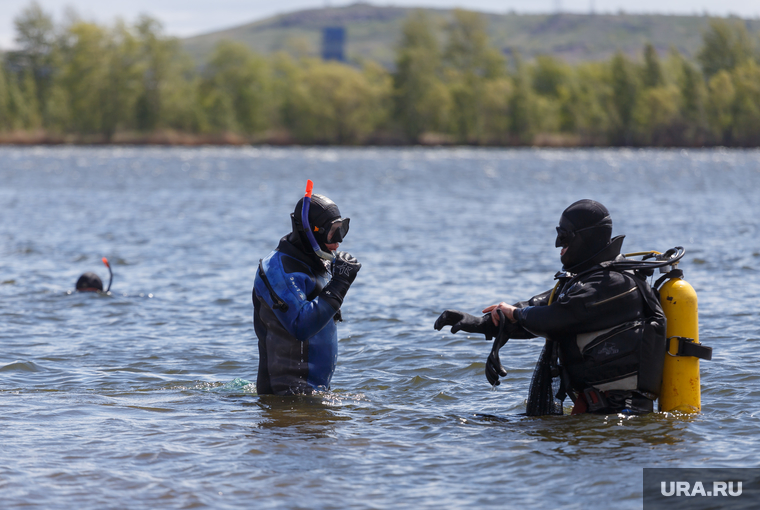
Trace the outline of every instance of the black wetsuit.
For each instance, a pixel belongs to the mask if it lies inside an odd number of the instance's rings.
[[[657,396],[661,382],[665,340],[665,318],[656,296],[644,278],[631,272],[623,272],[604,266],[607,262],[621,258],[622,236],[612,240],[608,247],[591,260],[574,269],[575,273],[558,273],[559,282],[553,301],[549,305],[550,290],[518,304],[514,315],[518,327],[510,334],[510,338],[529,338],[540,336],[558,344],[559,360],[564,389],[579,406],[578,397],[585,406],[589,397],[588,390],[601,396],[603,406],[589,406],[591,410],[602,412],[646,412],[652,410],[652,402]]]

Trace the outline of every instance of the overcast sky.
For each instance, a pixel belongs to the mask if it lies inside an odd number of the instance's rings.
[[[38,0],[39,4],[59,22],[63,17],[66,7],[72,7],[82,18],[110,24],[117,16],[132,22],[142,12],[161,20],[169,34],[184,37],[239,25],[265,18],[277,14],[307,8],[348,5],[354,1],[326,0],[128,0]],[[749,18],[760,18],[760,0],[505,0],[395,0],[372,2],[376,5],[447,7],[465,7],[469,9],[501,13],[513,10],[519,13],[564,11],[585,13],[592,9],[598,13],[623,11],[627,12],[671,14],[708,14],[724,16],[731,14]],[[0,48],[7,49],[13,46],[15,36],[12,20],[29,4],[31,0],[0,0]]]

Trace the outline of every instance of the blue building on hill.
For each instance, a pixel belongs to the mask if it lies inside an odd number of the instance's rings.
[[[345,28],[341,26],[337,27],[324,27],[322,33],[322,50],[321,52],[323,60],[335,60],[343,62],[345,61]]]

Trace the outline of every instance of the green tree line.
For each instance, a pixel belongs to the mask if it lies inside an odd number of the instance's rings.
[[[198,140],[233,139],[249,142],[324,144],[403,143],[451,143],[489,145],[760,146],[760,44],[740,20],[712,19],[695,62],[673,49],[663,58],[649,43],[635,59],[618,52],[610,60],[571,65],[547,55],[526,62],[516,52],[507,56],[489,43],[484,19],[476,13],[457,9],[445,27],[435,26],[422,10],[412,13],[406,21],[396,48],[396,70],[390,71],[373,62],[348,64],[280,53],[264,57],[230,40],[218,43],[208,61],[199,65],[183,52],[178,40],[165,35],[159,22],[146,16],[131,25],[120,21],[109,27],[72,18],[59,26],[34,2],[15,19],[17,49],[4,54],[0,68],[0,139],[17,140],[19,133],[43,133],[48,139],[82,141],[150,140],[155,133],[181,135]]]

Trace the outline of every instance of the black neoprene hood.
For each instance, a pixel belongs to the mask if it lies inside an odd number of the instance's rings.
[[[311,198],[311,204],[309,208],[309,221],[311,226],[323,227],[333,220],[341,217],[340,211],[338,207],[332,200],[325,196],[317,194],[313,194]],[[301,214],[303,203],[303,198],[301,198],[296,205],[294,213],[296,219],[296,223],[301,227]]]
[[[90,272],[86,272],[80,276],[76,284],[76,291],[103,291],[103,285],[101,279],[94,273]]]
[[[559,223],[557,239],[554,246],[567,246],[566,253],[560,257],[565,269],[573,267],[592,257],[606,247],[610,242],[612,230],[612,221],[606,207],[600,203],[589,199],[583,199],[572,204],[562,213]]]
[[[341,214],[339,208],[332,200],[325,196],[317,194],[313,194],[311,198],[311,203],[309,209],[309,222],[311,227],[329,228],[330,223],[335,220],[341,218]],[[305,235],[301,219],[301,215],[303,203],[303,197],[298,202],[292,215],[294,232],[297,231],[304,247],[310,245]],[[321,248],[325,249],[325,242],[324,235],[316,232],[315,237]]]

